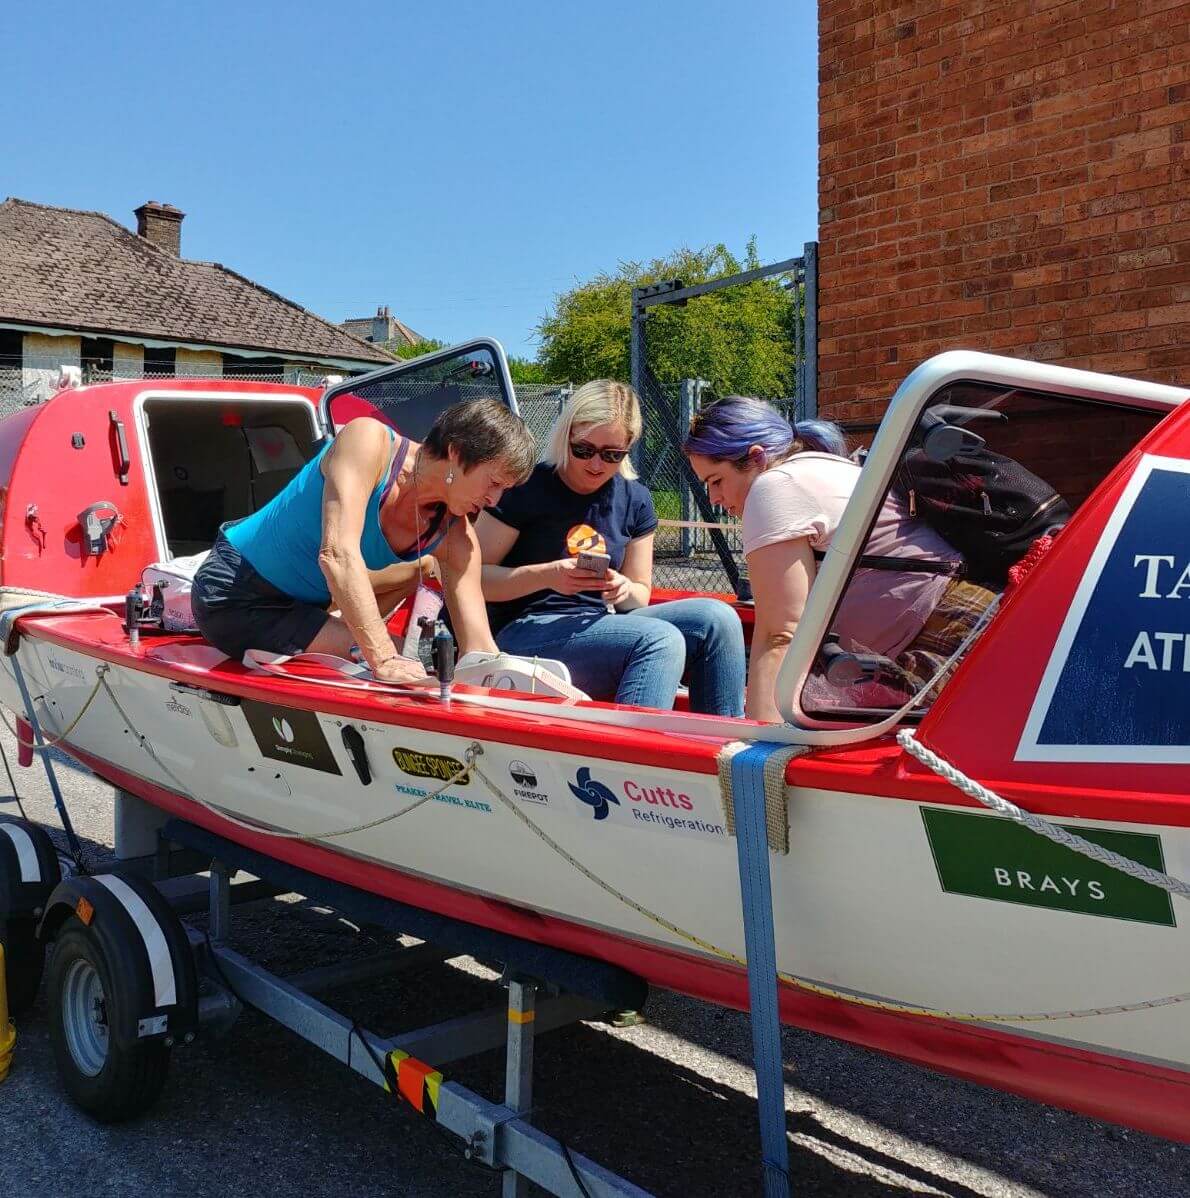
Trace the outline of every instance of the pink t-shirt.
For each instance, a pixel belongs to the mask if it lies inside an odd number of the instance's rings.
[[[814,550],[826,551],[859,478],[860,468],[847,459],[826,453],[804,452],[764,472],[753,483],[746,498],[742,518],[744,555],[773,544],[805,537]],[[946,575],[898,572],[880,569],[858,569],[849,582],[833,626],[844,649],[873,651],[894,658],[916,638],[950,580]],[[902,499],[890,492],[864,547],[864,554],[961,562],[961,554],[922,521],[910,517]]]

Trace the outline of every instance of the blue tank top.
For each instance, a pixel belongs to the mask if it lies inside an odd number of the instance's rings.
[[[322,537],[322,509],[325,480],[321,468],[327,445],[272,500],[250,516],[224,529],[224,535],[254,569],[280,591],[300,601],[325,606],[332,598],[318,561]],[[412,561],[431,551],[443,540],[453,520],[444,522],[445,507],[439,509],[422,535],[419,543],[403,554],[395,552],[381,530],[379,512],[407,455],[409,441],[403,436],[397,446],[395,434],[389,429],[390,447],[389,465],[369,497],[359,547],[367,569],[380,570],[397,563]]]

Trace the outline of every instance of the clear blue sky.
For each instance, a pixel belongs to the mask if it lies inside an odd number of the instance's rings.
[[[330,0],[97,3],[90,0],[11,3],[0,14],[6,115],[0,195],[100,211],[133,226],[132,209],[151,198],[185,210],[182,255],[221,262],[332,320],[369,315],[383,302],[418,332],[452,341],[482,332],[500,337],[511,354],[535,355],[534,327],[557,293],[618,263],[722,241],[739,254],[753,233],[765,262],[793,256],[816,235],[816,3],[812,0],[609,0],[602,2],[334,3]]]

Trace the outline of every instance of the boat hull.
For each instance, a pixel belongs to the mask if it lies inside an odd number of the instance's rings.
[[[18,654],[48,736],[74,719],[92,688],[101,659],[123,715],[102,689],[68,738],[68,751],[105,778],[163,810],[318,874],[473,923],[610,961],[661,985],[734,1008],[747,1006],[746,974],[726,955],[743,956],[735,843],[726,830],[714,762],[720,743],[630,735],[589,728],[497,719],[480,711],[443,713],[432,701],[400,702],[212,671],[199,652],[151,650],[138,661],[105,646],[115,618],[27,621]],[[1190,1140],[1190,1024],[1185,1003],[1146,1004],[1190,991],[1188,935],[1176,920],[1070,910],[947,890],[946,860],[928,812],[979,819],[957,792],[940,803],[824,786],[788,785],[790,851],[772,856],[778,967],[829,992],[781,986],[782,1019],[976,1080],[1183,1140]],[[1190,828],[1111,822],[1112,831],[1158,838],[1169,871],[1190,873]],[[961,1013],[1045,1014],[1025,1022],[979,1022],[903,1014],[898,1003]],[[477,776],[439,790],[474,747],[490,786]],[[368,781],[362,779],[341,734],[348,724],[362,737]],[[0,678],[5,703],[21,710],[10,662]],[[211,702],[194,689],[205,684],[222,693],[240,690],[232,706]],[[1078,1017],[1063,1013],[1138,1003],[1135,1010]],[[885,1009],[847,1002],[834,991],[891,1004]],[[1101,821],[1062,821],[1094,830]]]

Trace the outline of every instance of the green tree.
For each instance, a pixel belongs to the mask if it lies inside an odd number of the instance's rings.
[[[718,291],[691,301],[685,307],[663,306],[651,309],[647,325],[648,364],[661,382],[674,382],[687,377],[705,378],[717,394],[740,393],[779,398],[794,393],[795,358],[792,329],[794,295],[776,277]],[[539,359],[550,378],[582,381],[594,377],[628,378],[632,287],[677,278],[689,286],[761,266],[753,237],[742,261],[721,244],[697,250],[682,249],[647,264],[622,263],[613,275],[605,273],[557,297],[553,309],[537,326],[542,345]]]
[[[510,374],[514,384],[548,384],[567,381],[553,376],[544,364],[538,361],[513,356],[508,359]]]
[[[402,342],[390,342],[385,345],[385,349],[399,359],[404,360],[414,359],[446,347],[446,342],[431,338],[423,340],[412,345]]]
[[[561,380],[555,379],[541,362],[513,356],[508,358],[510,374],[514,384],[545,384]],[[425,339],[413,345],[393,343],[387,344],[384,348],[401,360],[410,360],[447,347],[447,343],[436,339]]]

